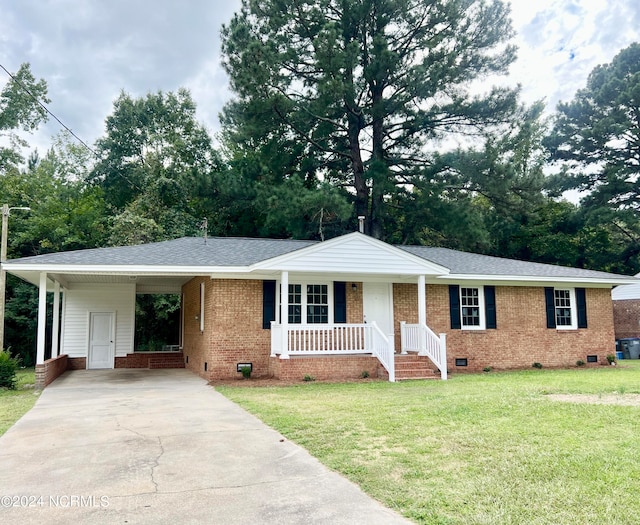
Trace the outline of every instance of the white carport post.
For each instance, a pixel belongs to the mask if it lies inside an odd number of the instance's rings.
[[[60,283],[55,280],[54,291],[53,314],[52,339],[52,346],[51,357],[54,358],[59,355],[59,330],[60,322],[59,324],[60,304]]]
[[[281,346],[280,359],[289,359],[288,346],[289,335],[288,332],[288,271],[282,271],[280,282],[281,287],[280,298],[280,308],[281,330],[282,331],[281,338]]]
[[[418,322],[420,326],[419,333],[419,353],[422,353],[426,351],[426,346],[425,335],[422,327],[426,325],[426,282],[425,275],[420,275],[418,278]]]
[[[36,364],[43,364],[44,362],[46,338],[46,320],[47,306],[46,302],[47,292],[47,272],[40,272],[39,289],[38,319],[37,330],[37,341]]]

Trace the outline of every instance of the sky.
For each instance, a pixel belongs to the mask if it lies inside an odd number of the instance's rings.
[[[197,105],[197,117],[214,134],[219,130],[218,115],[224,104],[231,97],[226,76],[220,64],[220,29],[240,7],[239,0],[0,0],[0,64],[14,73],[23,62],[29,62],[34,76],[47,80],[50,100],[49,109],[89,145],[104,134],[104,119],[111,113],[114,101],[123,90],[135,98],[157,90],[174,91],[181,87],[189,88]],[[585,86],[588,74],[598,64],[608,63],[622,49],[640,39],[640,2],[636,0],[511,0],[512,18],[519,50],[517,62],[512,65],[507,83],[521,84],[523,101],[529,103],[543,98],[550,113],[560,100],[570,101],[577,90]],[[30,140],[43,153],[61,127],[51,118]],[[7,80],[7,75],[0,69],[0,88]]]

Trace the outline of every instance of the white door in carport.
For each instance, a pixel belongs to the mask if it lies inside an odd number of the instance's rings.
[[[114,368],[114,336],[113,332],[114,324],[114,313],[110,312],[90,312],[89,335],[89,354],[87,366],[88,369],[110,369]]]

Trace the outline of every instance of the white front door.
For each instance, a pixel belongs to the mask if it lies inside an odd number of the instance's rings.
[[[89,344],[87,369],[110,369],[114,368],[114,337],[113,333],[114,321],[114,314],[111,312],[91,312],[89,326]]]
[[[364,321],[370,323],[375,321],[385,335],[393,334],[393,319],[392,288],[390,283],[377,283],[363,282],[363,305]]]

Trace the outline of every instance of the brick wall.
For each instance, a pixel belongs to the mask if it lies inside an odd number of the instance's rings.
[[[633,337],[640,337],[640,300],[636,299],[628,299],[624,300],[613,300],[614,324],[615,338],[618,339]]]
[[[48,359],[41,364],[36,365],[35,370],[35,388],[42,389],[54,381],[58,377],[67,370],[68,364],[68,356],[63,354],[55,358]]]
[[[586,355],[597,355],[599,363],[606,363],[606,355],[614,352],[613,312],[609,289],[586,289],[588,329],[570,330],[546,329],[545,297],[543,287],[522,287],[496,286],[497,330],[450,330],[448,286],[444,285],[427,285],[427,324],[437,333],[447,333],[447,354],[449,371],[479,371],[488,366],[498,369],[528,368],[536,361],[547,367],[559,367],[574,366],[577,360],[587,361]],[[417,313],[412,314],[411,305],[417,305],[417,286],[404,284],[394,286],[394,312],[397,332],[399,321],[417,322]],[[455,358],[467,358],[468,367],[455,367]]]
[[[115,358],[115,368],[140,368],[144,369],[165,368],[180,368],[184,367],[183,361],[184,361],[182,352],[138,352],[130,353],[125,356],[119,356]]]
[[[414,324],[418,323],[418,310],[417,285],[413,284],[405,284],[393,283],[393,306],[394,330],[395,340],[394,342],[396,351],[400,353],[401,347],[400,324],[403,321],[410,324]],[[427,297],[427,304],[429,301],[429,297]]]
[[[86,369],[86,357],[79,357],[77,358],[68,358],[67,369],[70,370],[82,370]]]
[[[528,368],[536,361],[547,367],[574,366],[577,360],[587,361],[586,355],[597,355],[600,363],[606,363],[606,355],[614,352],[613,310],[609,289],[586,289],[588,328],[577,330],[546,329],[545,297],[543,287],[496,286],[497,330],[450,330],[448,286],[444,285],[427,285],[427,323],[437,333],[447,333],[449,371],[479,371],[488,366],[498,369]],[[372,378],[380,367],[366,364],[362,356],[352,356],[292,358],[288,361],[270,358],[270,330],[262,328],[262,280],[225,280],[202,277],[193,279],[184,286],[184,351],[186,367],[207,379],[238,378],[237,362],[253,362],[253,377],[273,376],[296,380],[307,374],[323,379],[357,378],[367,368]],[[396,337],[396,348],[400,350],[400,322],[417,323],[417,285],[395,283],[393,287],[394,322]],[[357,283],[355,291],[350,281],[347,285],[347,314],[349,323],[362,323],[362,283]],[[205,282],[205,317],[204,330],[200,332],[200,282]],[[455,358],[467,358],[468,367],[455,367]]]
[[[362,372],[367,371],[372,378],[383,377],[386,372],[377,359],[371,356],[359,355],[346,355],[342,356],[296,356],[284,361],[278,357],[270,358],[270,370],[273,377],[288,381],[302,381],[307,374],[318,380],[346,380],[362,378]]]
[[[354,324],[358,324],[363,323],[364,316],[363,307],[363,284],[360,282],[346,282],[346,289],[347,317],[347,323]],[[357,286],[354,291],[353,285]]]
[[[195,278],[182,287],[185,295],[184,312],[184,353],[187,367],[207,379],[220,379],[241,377],[237,370],[237,362],[253,363],[253,377],[266,377],[270,375],[269,362],[271,334],[270,330],[262,328],[262,313],[263,283],[259,280],[227,280],[203,278]],[[200,282],[205,282],[205,314],[204,331],[201,332],[198,318],[200,307]]]

